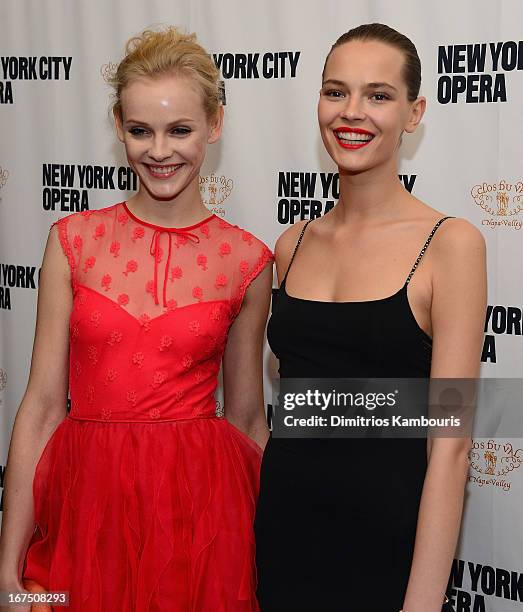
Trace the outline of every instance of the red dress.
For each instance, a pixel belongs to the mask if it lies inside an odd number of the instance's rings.
[[[28,550],[23,577],[49,590],[70,592],[69,609],[84,612],[245,612],[259,610],[255,596],[253,520],[258,491],[261,448],[226,420],[214,397],[228,330],[238,313],[247,286],[273,257],[271,251],[251,234],[213,215],[188,228],[166,228],[142,222],[121,203],[104,209],[72,214],[58,221],[59,236],[70,265],[74,300],[70,323],[70,412],[52,435],[37,464],[33,486],[36,528]]]

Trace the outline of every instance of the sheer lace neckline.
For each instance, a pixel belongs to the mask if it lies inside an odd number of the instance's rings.
[[[123,201],[122,205],[129,217],[139,224],[153,229],[165,231],[186,231],[197,228],[210,221],[216,216],[214,213],[195,224],[189,226],[181,227],[168,227],[150,223],[141,219],[131,212],[127,205],[127,201]]]

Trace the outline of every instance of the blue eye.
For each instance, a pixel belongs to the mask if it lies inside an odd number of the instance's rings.
[[[134,136],[141,136],[147,133],[147,131],[143,128],[138,127],[134,127],[129,129],[129,133]]]
[[[172,129],[172,133],[173,133],[180,136],[184,136],[190,133],[191,133],[191,129],[186,127],[176,127]]]

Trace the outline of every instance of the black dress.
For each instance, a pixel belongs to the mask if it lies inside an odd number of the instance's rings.
[[[412,559],[419,506],[427,464],[425,439],[291,439],[270,437],[262,461],[260,493],[255,523],[257,543],[258,595],[262,612],[344,611],[397,612],[403,605]],[[383,299],[360,302],[324,302],[295,298],[287,294],[285,284],[287,275],[308,223],[304,226],[274,304],[268,327],[268,342],[280,363],[280,376],[294,378],[426,378],[430,376],[432,340],[416,323],[407,298],[407,286],[439,225],[449,216],[438,222],[429,236],[403,287],[393,295]]]

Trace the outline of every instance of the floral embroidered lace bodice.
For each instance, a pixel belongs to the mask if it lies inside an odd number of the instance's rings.
[[[70,376],[71,416],[80,419],[120,421],[154,421],[184,419],[216,415],[214,393],[229,328],[239,311],[247,286],[273,256],[270,250],[250,233],[214,215],[187,228],[166,228],[147,223],[134,216],[123,202],[100,210],[72,214],[58,221],[60,240],[69,261],[74,299],[70,322]]]

